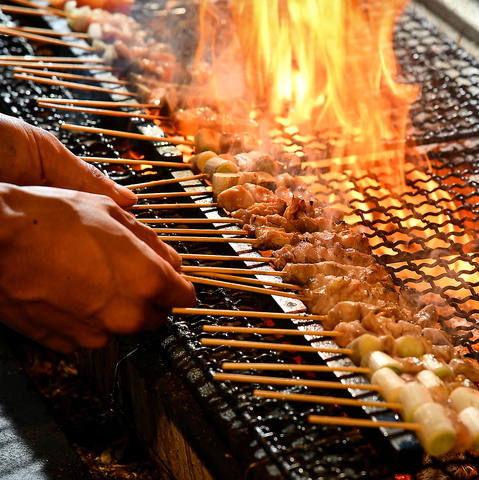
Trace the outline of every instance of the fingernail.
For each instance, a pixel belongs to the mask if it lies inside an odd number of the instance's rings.
[[[130,200],[137,201],[137,196],[129,189],[121,185],[117,184],[116,183],[114,189],[119,195],[124,197]]]

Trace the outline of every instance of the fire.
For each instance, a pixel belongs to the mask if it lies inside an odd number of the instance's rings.
[[[284,151],[305,153],[310,157],[301,164],[311,174],[306,178],[317,198],[333,206],[345,206],[347,222],[367,231],[367,222],[380,221],[385,233],[371,239],[377,255],[393,255],[397,253],[384,243],[385,234],[390,244],[402,245],[404,250],[414,253],[426,246],[430,251],[447,251],[450,242],[470,242],[471,238],[440,212],[457,210],[453,199],[422,171],[431,171],[428,158],[405,146],[409,107],[418,97],[419,86],[400,83],[400,73],[393,50],[394,25],[408,0],[229,0],[231,23],[210,0],[201,0],[200,11],[201,40],[196,56],[197,82],[207,88],[219,109],[231,114],[245,112],[261,124],[266,134],[263,147],[272,146]],[[207,58],[212,68],[208,71],[201,67]],[[406,150],[410,160],[414,157],[414,165],[406,162]],[[427,290],[419,278],[417,283]]]
[[[388,158],[390,182],[404,186],[402,164],[408,109],[420,90],[415,86],[397,83],[398,72],[392,46],[393,29],[396,18],[404,6],[406,0],[373,1],[343,0],[336,2],[321,0],[231,0],[230,4],[236,35],[229,43],[228,56],[237,58],[240,48],[246,94],[243,99],[249,101],[250,115],[260,120],[277,121],[284,126],[295,126],[302,132],[313,132],[320,137],[339,136],[347,141],[336,143],[333,156],[339,158],[353,154],[358,156],[352,167],[356,174],[369,167],[362,162],[363,155],[373,155],[386,151],[386,143],[396,151],[396,158],[392,163]],[[219,56],[226,56],[216,52],[215,76],[211,90],[217,94],[224,88],[224,80],[218,81],[218,74],[221,70]],[[206,26],[208,0],[202,0],[202,31],[204,35],[211,34],[211,23]]]

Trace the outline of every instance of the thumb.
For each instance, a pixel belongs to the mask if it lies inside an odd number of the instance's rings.
[[[92,165],[85,162],[80,159],[72,153],[52,134],[41,129],[35,129],[34,131],[42,165],[44,179],[48,185],[63,188],[82,191],[97,194],[102,194],[110,197],[119,205],[123,207],[128,207],[133,205],[137,200],[136,195],[128,189],[114,182]]]

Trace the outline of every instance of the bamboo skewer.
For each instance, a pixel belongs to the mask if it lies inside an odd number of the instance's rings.
[[[157,120],[166,119],[166,117],[162,117],[157,115],[151,114],[138,113],[101,109],[97,109],[91,108],[70,106],[61,104],[42,102],[37,102],[40,107],[60,110],[98,115],[121,117],[130,118],[135,117],[150,120]],[[91,77],[82,77],[81,75],[69,74],[63,75],[59,72],[44,72],[45,75],[50,74],[50,75],[63,76],[66,78],[84,78],[85,80],[101,82],[102,83],[114,83],[122,85],[128,85],[129,82],[118,80],[108,80]],[[33,69],[28,72],[25,73],[32,73]]]
[[[313,329],[307,330],[299,330],[295,328],[259,327],[248,327],[226,326],[204,325],[202,331],[209,332],[240,333],[270,335],[270,334],[277,335],[300,336],[308,335],[309,336],[325,336],[330,337],[337,336],[341,336],[343,332],[329,331],[322,331]],[[226,365],[254,365],[250,363],[245,364],[231,363],[226,363]],[[284,368],[285,364],[267,364],[270,365],[276,365]],[[263,312],[263,317],[272,318],[265,312]],[[267,365],[265,364],[257,364],[260,365]],[[290,315],[288,319],[292,318]],[[225,364],[223,366],[226,370]]]
[[[92,65],[85,64],[65,63],[57,63],[53,64],[56,70],[66,70],[70,69],[77,70],[88,70],[109,71],[113,70],[113,66],[92,64]],[[52,66],[47,63],[43,63],[39,62],[35,63],[30,61],[12,61],[0,60],[0,66],[15,67],[15,66],[31,68],[48,68]]]
[[[16,30],[24,32],[57,37],[64,37],[62,36],[78,38],[87,40],[91,39],[89,34],[82,32],[67,31],[61,32],[50,29],[34,27],[17,26],[15,27],[8,27]]]
[[[179,254],[183,259],[190,260],[202,260],[225,261],[232,261],[249,262],[268,263],[277,259],[273,257],[242,256],[213,255],[207,254]]]
[[[211,193],[206,191],[196,191],[192,192],[177,192],[155,193],[148,193],[136,194],[139,199],[162,198],[179,198],[183,197],[204,196],[211,196]]]
[[[361,407],[367,406],[368,407],[375,407],[394,410],[397,411],[402,411],[403,407],[400,403],[376,401],[359,400],[315,395],[288,393],[277,392],[262,390],[253,390],[253,396],[258,396],[258,397],[282,400],[291,401],[310,402],[315,403]]]
[[[0,33],[5,35],[22,37],[32,41],[35,41],[43,43],[74,48],[82,49],[90,52],[94,52],[95,48],[87,44],[78,44],[74,42],[65,41],[47,36],[31,33],[19,31],[12,28],[0,25]]]
[[[185,168],[190,168],[190,166],[184,163],[178,162],[155,161],[143,159],[144,160],[130,159],[121,159],[98,157],[78,157],[86,162],[92,163],[96,162],[100,163],[104,163],[132,165],[149,165],[162,167]],[[165,196],[166,194],[162,194]]]
[[[144,103],[137,103],[133,100],[129,102],[101,101],[61,98],[39,97],[41,98],[37,98],[37,102],[43,102],[59,104],[67,104],[83,106],[100,107],[130,108],[139,109],[157,109],[160,107],[156,104]]]
[[[188,233],[202,235],[216,235],[219,233],[227,235],[245,235],[247,232],[243,230],[227,230],[205,229],[185,229],[163,228],[153,228],[151,229],[157,233],[168,233],[179,234]]]
[[[241,268],[214,267],[196,266],[182,266],[182,272],[197,272],[201,273],[206,272],[215,272],[228,274],[229,273],[237,275],[261,275],[280,276],[285,276],[286,272],[279,271],[265,270],[239,269]]]
[[[205,174],[199,174],[185,177],[161,180],[146,182],[138,184],[126,185],[126,188],[131,189],[144,188],[160,186],[172,184],[179,183],[187,181],[206,178],[208,176]]]
[[[362,419],[330,416],[320,416],[312,415],[308,417],[308,421],[311,423],[327,425],[359,427],[374,428],[384,428],[401,429],[415,431],[419,431],[421,428],[419,424],[406,422],[394,421],[379,421]]]
[[[341,355],[350,355],[353,351],[350,349],[335,347],[327,347],[290,344],[285,344],[269,342],[259,342],[235,340],[227,340],[212,338],[204,338],[200,340],[202,345],[211,346],[226,346],[236,348],[259,349],[263,349],[275,351],[315,352],[330,353]]]
[[[256,383],[272,385],[293,386],[302,386],[316,388],[328,388],[341,390],[354,389],[379,392],[382,390],[378,385],[364,384],[349,384],[336,381],[327,381],[307,379],[298,379],[275,377],[251,375],[219,373],[214,373],[214,380],[227,381],[246,383]]]
[[[245,363],[233,362],[225,362],[221,365],[223,370],[259,370],[282,371],[293,371],[316,372],[335,372],[358,373],[362,373],[366,374],[370,373],[370,368],[351,366],[334,366],[306,364],[294,364],[272,363],[262,363],[258,362],[253,363],[249,362]]]
[[[184,209],[214,207],[218,207],[217,203],[190,203],[186,204],[144,204],[146,205],[141,204],[132,206],[127,209],[132,211],[141,210],[158,210],[156,209],[163,210],[177,210]],[[182,237],[176,237],[177,239]]]
[[[197,283],[214,286],[233,289],[249,291],[255,293],[280,296],[301,300],[305,300],[307,298],[302,295],[299,295],[295,293],[285,292],[273,290],[239,284],[204,278],[186,275],[183,275],[183,278],[192,282],[193,283]]]
[[[161,236],[160,239],[165,242],[175,242],[179,241],[186,242],[206,243],[204,242],[213,243],[250,243],[253,241],[248,238],[237,238],[215,237],[205,237],[175,236]]]
[[[50,85],[61,86],[69,88],[106,93],[115,94],[125,96],[136,96],[136,93],[126,91],[122,91],[117,89],[111,89],[95,86],[72,82],[56,80],[31,75],[21,74],[15,74],[14,78],[22,80],[28,80],[36,82]],[[83,128],[89,128],[88,126]]]
[[[103,59],[91,57],[86,58],[78,57],[64,57],[33,55],[0,55],[0,61],[19,61],[33,63],[43,62],[52,63],[57,63],[68,62],[72,64],[78,63],[81,64],[89,63],[96,64],[102,64],[104,63]],[[47,96],[42,100],[50,100]],[[13,28],[24,28],[22,27],[10,27]]]
[[[252,311],[242,311],[219,309],[189,308],[172,308],[172,314],[198,315],[226,316],[237,317],[258,318],[281,319],[304,319],[313,321],[325,319],[323,316],[305,313],[284,313],[274,312]],[[213,328],[213,326],[206,326],[203,328]]]
[[[87,132],[96,133],[139,140],[150,141],[168,143],[174,145],[185,145],[194,146],[195,144],[193,141],[176,139],[138,134],[133,133],[114,130],[105,129],[101,128],[89,127],[79,125],[63,124],[62,127],[63,128],[70,130]]]
[[[123,80],[119,80],[115,78],[105,79],[92,76],[87,76],[62,72],[53,71],[49,70],[47,71],[36,68],[14,67],[14,71],[18,73],[23,73],[36,75],[46,77],[50,77],[54,76],[63,78],[83,80],[92,82],[107,83],[122,85],[129,85],[129,82]],[[83,111],[74,107],[61,107],[54,104],[39,102],[39,106],[46,108],[55,108],[65,110],[74,109],[70,111]],[[126,113],[125,111],[120,113]]]
[[[230,218],[213,219],[201,218],[200,219],[194,218],[166,218],[137,218],[137,221],[144,223],[156,223],[175,224],[179,223],[192,224],[209,224],[213,223],[224,224],[235,224],[239,223],[239,220]]]
[[[64,10],[57,8],[49,6],[42,6],[34,3],[27,0],[11,0],[13,4],[14,3],[21,5],[25,7],[29,7],[34,9],[45,10],[47,11],[49,15],[51,15],[63,17],[69,17],[69,14],[64,11]]]
[[[263,280],[246,277],[242,277],[238,278],[238,276],[212,272],[202,272],[202,275],[216,278],[224,280],[238,281],[255,285],[260,285],[274,287],[291,290],[299,290],[301,291],[305,289],[305,287],[297,285],[286,283],[281,283]]]
[[[50,14],[47,9],[47,7],[39,9],[13,6],[11,5],[0,4],[0,10],[4,13],[10,13],[23,15],[40,16],[45,16]]]

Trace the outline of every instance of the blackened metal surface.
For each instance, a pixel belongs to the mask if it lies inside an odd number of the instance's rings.
[[[477,135],[479,128],[479,114],[477,98],[479,91],[479,65],[476,59],[460,48],[453,42],[442,34],[432,25],[420,17],[413,10],[408,10],[400,19],[395,28],[394,49],[397,60],[401,68],[404,82],[419,85],[421,89],[419,98],[410,108],[410,116],[413,127],[408,139],[410,143],[425,144],[450,141]]]

